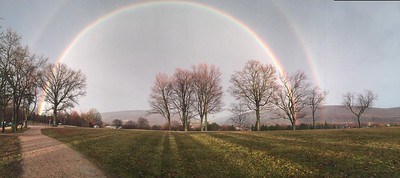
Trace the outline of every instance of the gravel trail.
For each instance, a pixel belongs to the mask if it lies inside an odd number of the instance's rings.
[[[22,144],[22,163],[23,173],[22,177],[106,177],[101,171],[81,155],[63,143],[55,139],[49,137],[42,134],[40,129],[44,127],[36,126],[31,126],[32,128],[24,132],[19,136]]]

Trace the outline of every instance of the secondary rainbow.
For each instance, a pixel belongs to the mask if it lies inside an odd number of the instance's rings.
[[[83,36],[98,25],[104,22],[113,17],[128,11],[136,9],[160,5],[181,5],[200,9],[217,15],[223,17],[231,22],[235,24],[242,29],[248,34],[255,39],[256,43],[260,45],[265,52],[270,58],[280,74],[285,76],[284,70],[279,60],[267,43],[264,42],[260,36],[256,33],[246,24],[238,19],[227,13],[219,9],[203,4],[197,2],[179,1],[154,1],[150,2],[146,2],[136,3],[116,9],[107,14],[102,16],[89,24],[78,33],[65,49],[55,63],[60,63],[65,59],[69,52],[78,42]],[[41,112],[44,110],[45,106],[44,97],[42,97],[39,103],[38,111]]]
[[[317,86],[321,86],[321,82],[320,82],[317,68],[315,62],[314,57],[313,59],[312,54],[308,48],[307,49],[306,41],[301,33],[301,31],[296,23],[288,14],[287,10],[286,10],[281,6],[277,3],[271,2],[271,6],[272,5],[276,8],[279,15],[285,19],[284,21],[285,21],[292,31],[297,40],[301,45],[300,46],[302,50],[303,51],[309,67],[310,67],[312,74],[312,76],[315,83],[316,81]]]

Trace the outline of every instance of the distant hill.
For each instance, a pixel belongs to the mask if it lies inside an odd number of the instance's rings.
[[[324,106],[316,113],[316,117],[319,118],[318,122],[324,122],[325,120],[328,122],[333,123],[356,122],[356,116],[348,110],[342,106]],[[400,123],[400,108],[368,108],[362,116],[362,122],[385,123]],[[311,122],[313,117],[309,114],[303,119],[305,123],[306,122]],[[310,109],[306,112],[310,113]]]
[[[316,122],[319,123],[334,123],[339,124],[352,123],[356,123],[356,117],[348,110],[342,106],[328,105],[326,106],[322,106],[316,113]],[[152,125],[162,125],[166,123],[165,118],[159,114],[152,114],[146,110],[129,110],[125,111],[108,112],[101,113],[103,122],[111,123],[115,119],[119,119],[123,121],[131,120],[136,122],[139,117],[147,118],[151,126]],[[400,107],[395,108],[370,108],[366,110],[362,117],[362,123],[368,123],[368,122],[381,124],[392,123],[400,123]],[[288,125],[290,124],[289,120],[283,119],[278,116],[272,112],[264,112],[261,116],[261,124],[273,125],[277,124],[284,125]],[[312,124],[311,110],[306,107],[303,112],[307,115],[299,120],[298,124],[303,123]],[[219,123],[217,124],[231,124],[230,115],[227,115],[215,118],[209,120]],[[250,123],[255,123],[255,116],[254,112],[250,114]],[[173,120],[179,121],[178,115],[174,115]],[[194,119],[193,122],[197,122]]]
[[[342,106],[332,105],[326,105],[317,110],[315,118],[317,123],[325,123],[325,121],[328,123],[343,124],[347,123],[352,124],[357,122],[357,117],[348,110]],[[400,107],[395,108],[368,108],[362,116],[361,121],[363,123],[375,123],[379,124],[394,123],[400,123]],[[286,119],[279,118],[273,111],[269,112],[264,112],[261,116],[261,124],[273,125],[278,124],[282,125],[286,124],[289,125],[290,121]],[[311,124],[312,120],[311,110],[308,108],[304,108],[303,112],[307,115],[298,121],[298,124],[302,123]],[[255,123],[255,114],[254,112],[250,114],[250,123]],[[222,124],[230,124],[229,116]]]
[[[166,123],[166,121],[164,117],[162,115],[158,114],[153,114],[146,110],[128,110],[124,111],[120,111],[110,112],[101,113],[102,117],[102,121],[108,123],[112,123],[113,120],[118,119],[122,120],[123,121],[127,121],[129,120],[136,121],[141,117],[148,119],[150,125],[162,125]]]

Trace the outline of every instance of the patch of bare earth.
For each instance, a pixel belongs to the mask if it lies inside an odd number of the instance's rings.
[[[19,137],[21,141],[22,151],[22,163],[23,173],[22,177],[106,177],[101,171],[81,155],[63,143],[55,139],[46,136],[41,133],[39,126],[32,126],[31,128],[20,135]]]

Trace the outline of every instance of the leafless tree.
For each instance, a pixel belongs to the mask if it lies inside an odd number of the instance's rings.
[[[256,113],[256,130],[260,130],[260,111],[267,108],[272,104],[273,100],[273,94],[277,88],[276,79],[276,72],[275,68],[271,65],[263,65],[260,61],[249,60],[242,71],[236,71],[231,77],[230,81],[232,84],[229,90],[232,96],[233,96],[238,100],[245,103],[250,110],[254,110]]]
[[[123,124],[122,120],[119,119],[115,119],[112,121],[112,125],[116,127],[117,129],[121,127]]]
[[[129,120],[125,122],[124,123],[122,126],[123,129],[132,129],[137,128],[137,123],[135,121]]]
[[[28,126],[28,120],[29,116],[33,114],[35,112],[37,105],[39,90],[39,88],[35,86],[31,86],[27,93],[25,95],[22,102],[22,106],[24,114],[24,123],[23,121],[24,128],[27,128]],[[35,85],[38,83],[34,83]]]
[[[88,112],[84,113],[81,114],[81,117],[89,124],[86,126],[91,127],[93,127],[97,125],[99,127],[103,126],[102,117],[100,113],[97,109],[91,108]]]
[[[310,108],[312,113],[313,127],[314,130],[315,128],[315,114],[318,109],[320,104],[324,101],[328,93],[327,91],[323,91],[318,87],[313,87],[315,88],[311,89],[307,98],[307,104]]]
[[[167,75],[163,73],[159,73],[156,77],[153,87],[151,89],[151,93],[149,99],[149,103],[152,108],[151,112],[160,114],[167,120],[168,124],[168,129],[171,130],[171,126],[172,106],[173,106],[172,99],[172,81]]]
[[[364,93],[357,94],[354,93],[349,92],[343,95],[343,105],[355,115],[356,115],[358,123],[359,128],[361,128],[361,124],[360,119],[365,110],[371,106],[372,106],[374,101],[377,100],[377,95],[375,94],[370,90],[364,90]],[[356,94],[357,96],[357,98],[356,99]]]
[[[16,131],[21,107],[26,107],[28,102],[31,105],[36,98],[37,82],[40,75],[40,69],[46,61],[44,58],[34,56],[36,55],[31,54],[28,47],[23,47],[20,43],[21,37],[15,32],[8,28],[7,31],[1,33],[0,50],[0,67],[1,81],[0,83],[1,107],[5,116],[5,109],[11,100],[13,110],[12,121],[12,131]],[[4,121],[4,115],[2,120]],[[24,112],[26,112],[25,108]]]
[[[148,119],[141,117],[139,117],[137,121],[137,127],[140,129],[150,129],[150,125],[149,124]]]
[[[249,119],[248,107],[247,106],[245,103],[232,103],[230,109],[232,116],[230,120],[234,123],[233,124],[241,129],[243,129],[248,125]]]
[[[12,104],[13,108],[12,123],[12,130],[15,131],[19,123],[18,118],[19,120],[19,112],[22,105],[22,102],[26,95],[27,90],[30,88],[30,82],[28,77],[33,74],[34,70],[34,66],[30,63],[33,58],[29,53],[28,47],[22,48],[24,47],[18,47],[15,55],[10,62],[11,69],[7,78],[9,83],[12,90]]]
[[[0,96],[1,98],[0,103],[0,107],[3,112],[2,113],[2,133],[6,132],[5,131],[5,125],[6,109],[9,104],[10,104],[10,100],[12,99],[12,88],[11,88],[9,80],[11,67],[11,61],[15,55],[17,51],[16,49],[20,46],[20,36],[19,36],[14,32],[9,29],[5,32],[1,31],[0,38],[0,77],[1,75],[0,81],[1,79],[0,86]]]
[[[78,102],[78,98],[86,94],[86,77],[80,70],[76,70],[70,69],[67,65],[58,63],[60,64],[48,64],[45,68],[43,72],[43,76],[40,83],[42,89],[45,93],[45,101],[51,105],[50,111],[51,109],[53,112],[53,126],[56,126],[57,115],[58,111],[62,111],[66,109],[74,106],[74,104]]]
[[[192,74],[190,71],[179,68],[175,70],[172,81],[172,100],[174,107],[179,115],[183,126],[185,131],[187,131],[190,124],[190,120],[193,116],[194,106],[193,108],[194,97],[193,92],[194,94],[193,87],[193,81]]]
[[[292,129],[295,130],[295,126],[298,119],[304,117],[305,115],[299,112],[305,107],[307,103],[306,99],[308,95],[309,91],[310,84],[307,82],[307,78],[304,72],[298,70],[297,72],[287,77],[282,75],[279,77],[282,83],[280,89],[276,92],[275,99],[275,105],[278,107],[277,114],[287,119],[289,119],[292,125]]]
[[[207,131],[207,126],[208,122],[207,118],[208,114],[215,113],[221,111],[223,105],[222,100],[223,93],[221,83],[221,73],[218,68],[213,65],[209,65],[204,63],[192,66],[193,76],[193,86],[195,97],[195,104],[197,109],[197,113],[200,118],[201,131]]]

